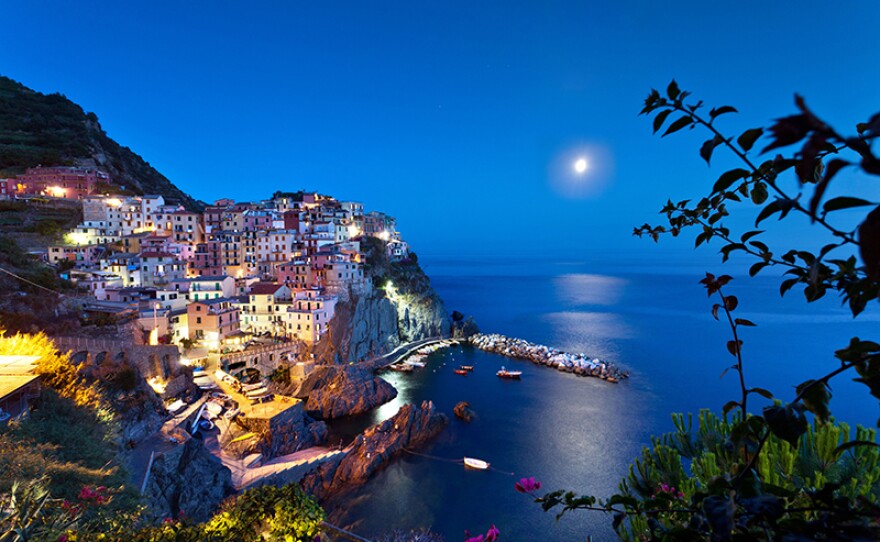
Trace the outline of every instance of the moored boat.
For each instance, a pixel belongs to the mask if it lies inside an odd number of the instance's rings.
[[[463,369],[455,369],[452,371],[456,374],[461,375],[467,375],[468,373],[468,371],[462,368]]]
[[[394,364],[387,367],[391,370],[399,372],[411,372],[415,369],[412,365],[404,364]]]
[[[472,371],[474,370],[474,366],[470,365],[461,365],[460,368],[466,371]]]
[[[465,467],[480,470],[485,470],[489,468],[490,464],[487,462],[476,458],[464,457],[463,460]]]
[[[507,368],[503,367],[495,374],[499,377],[503,378],[516,379],[520,379],[522,375],[522,371],[510,371],[505,369]]]

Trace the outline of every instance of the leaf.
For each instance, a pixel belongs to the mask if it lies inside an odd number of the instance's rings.
[[[718,320],[718,312],[721,306],[720,304],[714,304],[712,308],[712,314],[714,318],[714,319]]]
[[[654,118],[653,125],[653,132],[656,134],[659,129],[660,129],[667,118],[672,112],[672,109],[666,109],[657,114],[658,115]]]
[[[674,100],[679,96],[680,92],[677,82],[673,79],[669,84],[667,88],[667,95],[670,100]]]
[[[874,205],[870,202],[861,198],[841,196],[831,199],[825,202],[823,206],[823,211],[826,213],[839,210],[863,206]]]
[[[774,398],[773,394],[769,391],[765,389],[757,387],[749,389],[749,393],[755,393],[764,397],[771,400]]]
[[[723,114],[728,113],[733,113],[738,112],[737,109],[731,106],[719,106],[721,107],[711,109],[709,115],[713,120],[717,117]]]
[[[730,534],[733,528],[735,505],[731,497],[726,498],[718,495],[711,495],[703,500],[702,505],[703,511],[714,535],[713,540],[730,540]]]
[[[661,137],[671,134],[680,130],[694,123],[693,119],[689,115],[684,115],[672,123],[663,134]]]
[[[749,270],[749,275],[752,277],[756,276],[761,270],[769,264],[763,260],[752,265]]]
[[[740,318],[737,318],[733,321],[738,325],[749,327],[756,327],[756,324],[749,320]]]
[[[867,268],[869,274],[872,279],[876,280],[880,279],[880,205],[870,212],[863,223],[859,226],[858,230],[859,248],[861,257]]]
[[[756,219],[755,225],[757,226],[760,222],[771,216],[776,213],[781,211],[782,209],[780,204],[780,200],[777,199],[767,205],[761,210]]]
[[[830,414],[828,404],[831,398],[831,392],[824,381],[818,381],[810,379],[797,386],[796,390],[806,408],[811,412],[816,415],[818,419],[824,422],[829,418]]]
[[[732,295],[724,297],[724,305],[727,311],[733,311],[737,308],[738,304],[738,298]]]
[[[850,163],[840,159],[832,159],[829,163],[823,176],[818,182],[810,201],[809,206],[809,210],[812,220],[814,220],[818,206],[831,180],[837,173],[841,169]]]
[[[741,349],[743,342],[742,340],[731,340],[727,342],[727,349],[733,356],[737,356]]]
[[[700,151],[700,155],[707,163],[707,165],[710,164],[711,157],[714,150],[719,144],[723,143],[724,139],[720,136],[716,135],[714,137],[705,141],[701,147]]]
[[[857,447],[865,446],[868,447],[880,447],[880,445],[872,441],[855,440],[853,441],[846,442],[838,446],[835,450],[835,455],[840,455],[845,451]]]
[[[767,189],[766,184],[762,182],[758,182],[753,187],[750,195],[751,199],[754,204],[759,205],[763,204],[767,199],[769,195]]]
[[[714,185],[712,191],[714,193],[722,192],[726,190],[735,182],[750,175],[750,172],[741,168],[735,168],[724,173],[720,176]]]
[[[763,133],[763,128],[755,128],[747,130],[742,134],[738,137],[737,142],[742,149],[747,152],[751,149],[756,141]]]
[[[729,412],[740,405],[739,401],[732,400],[727,403],[726,403],[722,409],[723,414],[725,415],[729,413]]]
[[[762,230],[754,230],[756,231],[751,231],[744,233],[741,237],[741,241],[742,243],[746,243],[750,238],[765,232]]]
[[[770,430],[773,434],[789,443],[792,447],[797,448],[798,439],[807,431],[807,422],[802,412],[789,405],[783,406],[775,405],[763,408],[763,416]]]

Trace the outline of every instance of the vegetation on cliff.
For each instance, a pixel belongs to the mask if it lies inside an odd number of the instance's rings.
[[[204,205],[186,194],[129,148],[118,144],[103,131],[94,112],[87,113],[79,106],[60,94],[41,94],[5,76],[0,76],[0,176],[11,176],[37,165],[96,165],[108,172],[116,184],[104,189],[118,192],[121,185],[134,194],[160,194],[170,203],[179,203],[192,210],[199,209]]]

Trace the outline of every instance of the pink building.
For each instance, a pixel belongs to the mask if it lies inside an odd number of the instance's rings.
[[[27,169],[25,173],[20,175],[14,180],[16,193],[42,195],[75,199],[81,199],[96,192],[98,183],[111,183],[108,173],[92,168],[58,166],[54,167],[38,167]]]

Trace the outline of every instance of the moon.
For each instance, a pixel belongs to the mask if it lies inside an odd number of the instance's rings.
[[[585,157],[580,157],[575,161],[573,166],[576,173],[581,174],[585,172],[588,168],[588,163]]]

